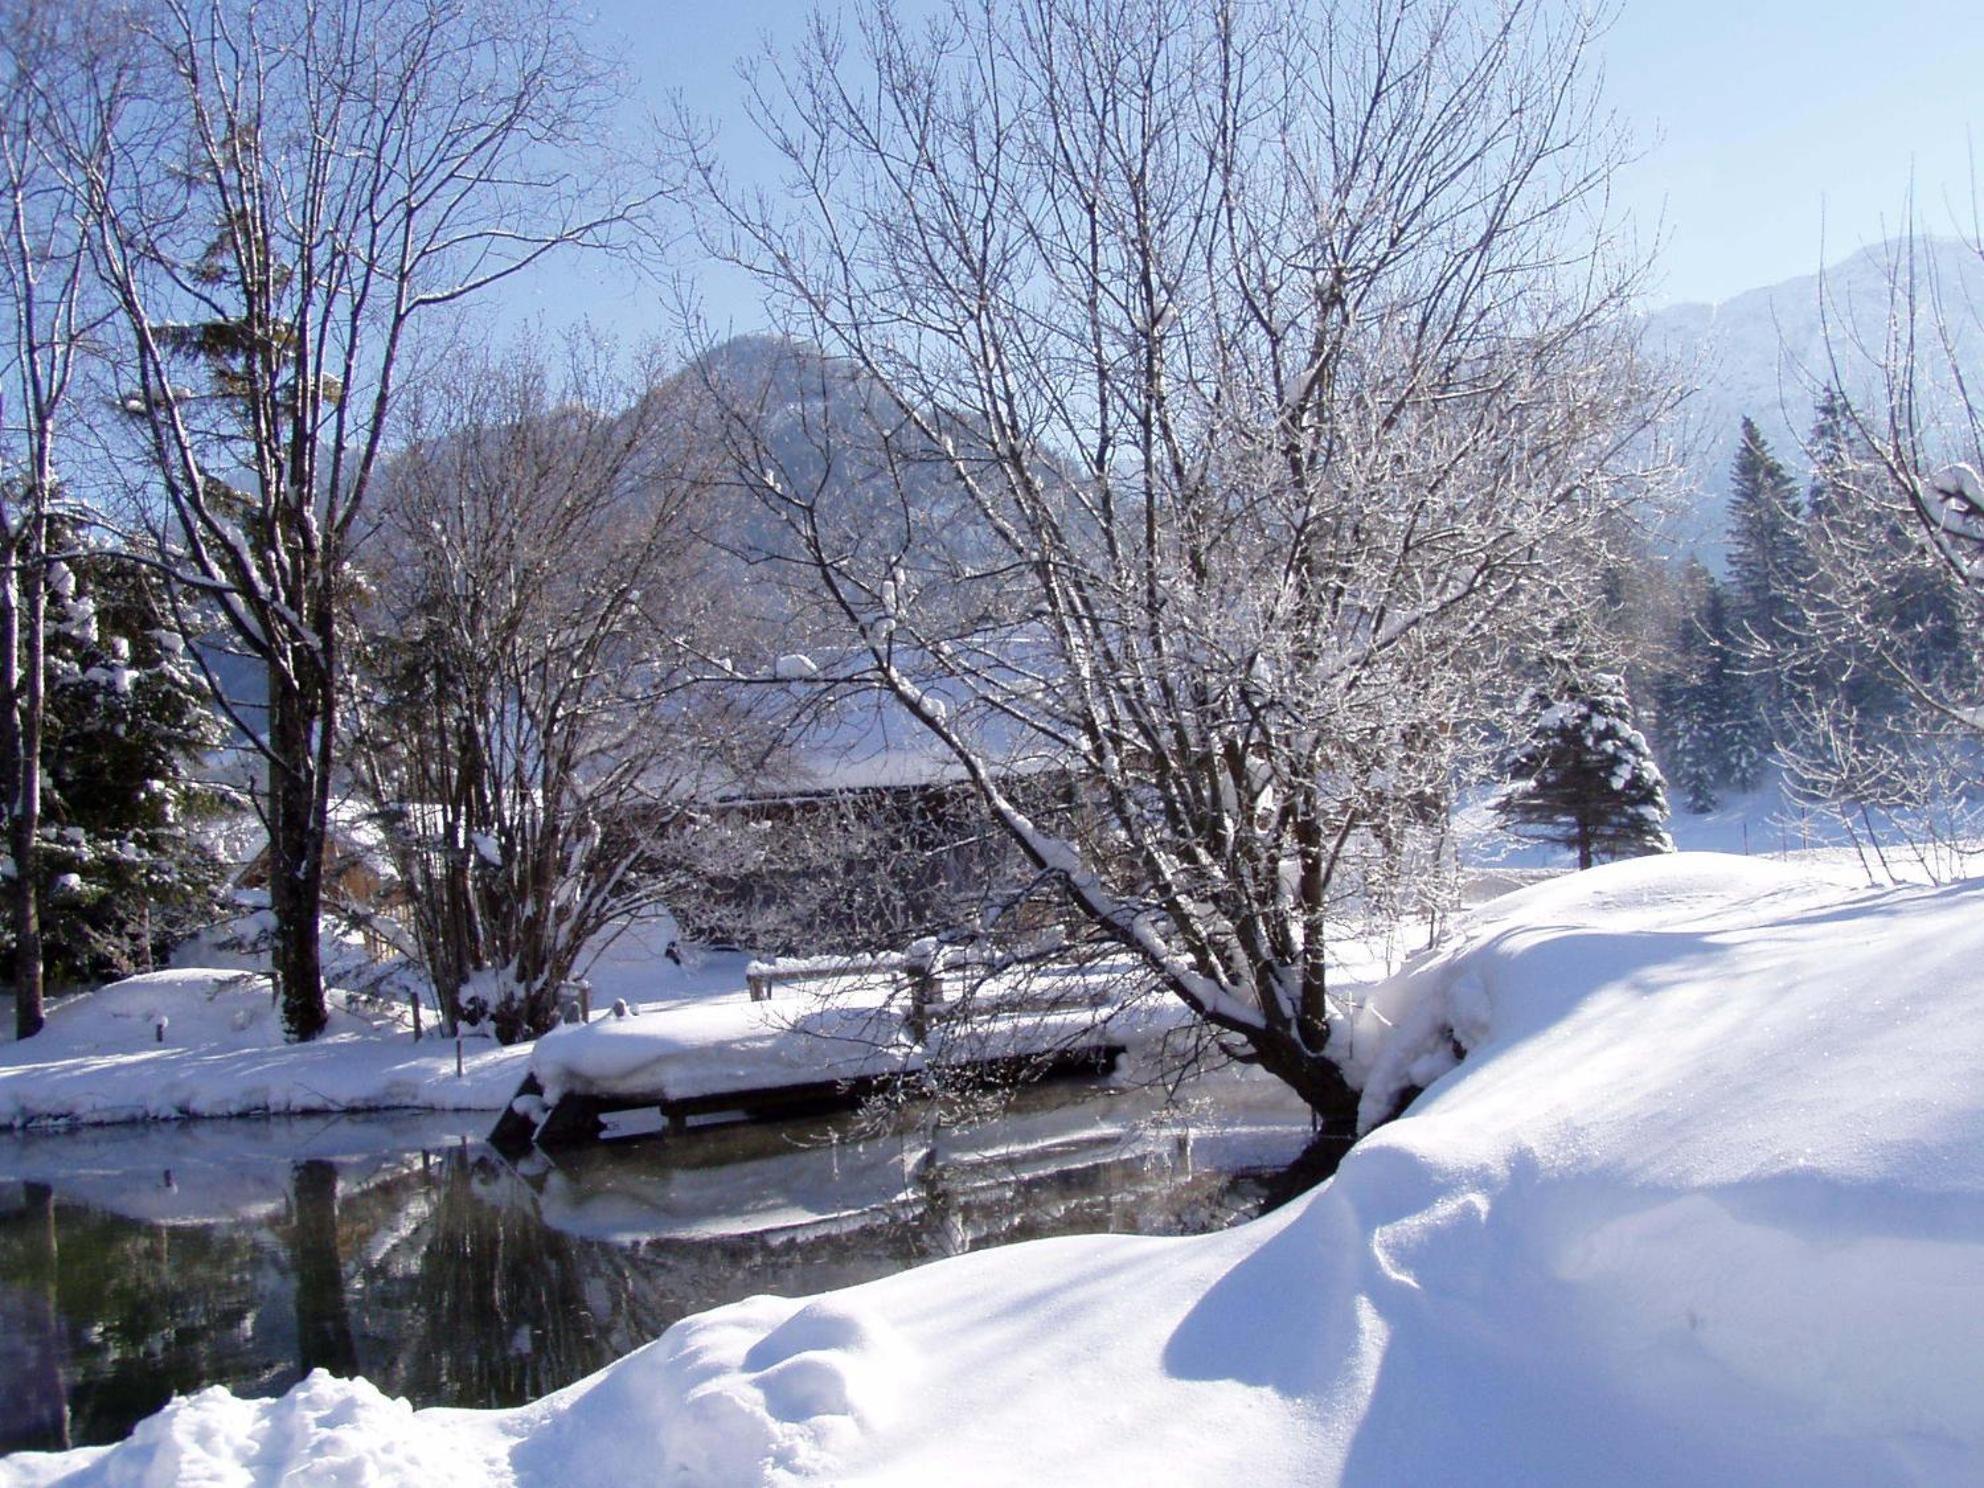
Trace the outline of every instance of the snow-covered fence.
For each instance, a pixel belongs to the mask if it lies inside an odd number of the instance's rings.
[[[1110,984],[1072,986],[1063,976],[1049,974],[1036,978],[1031,972],[1053,973],[1055,966],[1035,960],[1060,945],[1060,936],[1039,936],[1032,946],[1018,952],[979,945],[947,945],[932,937],[919,940],[901,952],[753,960],[745,969],[751,1001],[769,1001],[776,987],[814,983],[886,983],[891,1001],[906,991],[903,1030],[919,1044],[931,1036],[933,1023],[948,1019],[970,1021],[976,1013],[1008,1018],[1030,1013],[1063,1017],[1084,1008],[1103,1022],[1117,1002],[1117,993]]]
[[[769,1001],[776,986],[853,979],[887,978],[893,988],[906,987],[908,994],[907,1031],[919,1042],[926,1036],[932,1007],[943,1002],[940,981],[941,952],[934,943],[919,943],[907,952],[886,952],[861,955],[753,960],[746,968],[746,986],[752,1001]]]
[[[784,957],[750,961],[746,968],[746,984],[752,1001],[769,1000],[775,987],[841,979],[901,975],[911,966],[911,957],[901,952],[884,952],[871,954],[809,957]]]

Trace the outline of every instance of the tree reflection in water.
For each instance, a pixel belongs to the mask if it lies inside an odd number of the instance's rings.
[[[347,1378],[360,1372],[346,1302],[338,1232],[337,1165],[325,1159],[313,1159],[295,1163],[292,1174],[292,1209],[289,1246],[292,1266],[299,1372],[306,1375],[317,1367]]]
[[[178,1394],[223,1381],[248,1394],[274,1394],[296,1378],[287,1295],[274,1286],[284,1269],[272,1264],[272,1239],[260,1226],[227,1223],[204,1227],[137,1223],[110,1213],[63,1202],[59,1186],[21,1184],[28,1202],[0,1216],[0,1293],[8,1297],[7,1364],[15,1365],[13,1349],[27,1343],[60,1370],[60,1379],[31,1399],[12,1389],[0,1395],[0,1440],[8,1449],[64,1446],[61,1419],[48,1403],[51,1391],[65,1402],[68,1440],[79,1445],[116,1439]],[[13,1325],[13,1299],[36,1296],[54,1299],[42,1322],[18,1332]],[[160,1183],[158,1169],[132,1175],[132,1183]]]
[[[562,1387],[656,1337],[679,1317],[762,1291],[796,1295],[856,1284],[947,1254],[1041,1236],[1090,1232],[1189,1233],[1225,1226],[1316,1180],[1329,1164],[1316,1152],[1278,1181],[1269,1175],[1305,1148],[1307,1120],[1296,1110],[1234,1129],[1156,1130],[1099,1116],[1064,1097],[1038,1101],[970,1133],[905,1126],[877,1136],[833,1121],[699,1133],[686,1140],[613,1144],[519,1170],[463,1138],[404,1145],[404,1131],[350,1120],[312,1133],[345,1140],[343,1157],[271,1158],[248,1204],[238,1162],[204,1207],[196,1176],[168,1171],[194,1136],[166,1131],[121,1140],[120,1150],[161,1159],[125,1172],[91,1168],[94,1185],[65,1196],[64,1136],[0,1140],[0,1169],[48,1176],[0,1186],[0,1362],[13,1386],[0,1400],[0,1445],[9,1449],[116,1440],[172,1396],[218,1382],[248,1396],[280,1393],[313,1367],[363,1375],[418,1404],[513,1405]],[[163,1184],[172,1189],[168,1206],[133,1201]]]
[[[0,1396],[0,1452],[22,1449],[59,1450],[71,1445],[69,1410],[64,1378],[64,1348],[58,1325],[57,1280],[59,1255],[53,1189],[45,1183],[23,1183],[19,1217],[9,1214],[2,1245],[18,1255],[18,1263],[6,1266],[6,1283],[0,1286],[0,1376],[7,1384]]]
[[[657,1335],[679,1314],[640,1280],[638,1255],[620,1247],[584,1244],[541,1223],[531,1204],[517,1201],[517,1178],[498,1158],[478,1149],[445,1152],[426,1173],[432,1208],[401,1256],[380,1269],[393,1273],[373,1278],[372,1330],[382,1343],[381,1354],[368,1370],[384,1387],[418,1401],[485,1407],[519,1403],[554,1390]]]

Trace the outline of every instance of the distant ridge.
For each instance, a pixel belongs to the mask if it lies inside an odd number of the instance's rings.
[[[1673,361],[1695,387],[1674,430],[1685,442],[1693,491],[1670,525],[1668,546],[1677,554],[1694,552],[1719,569],[1723,560],[1726,481],[1743,415],[1753,418],[1772,447],[1802,484],[1815,388],[1833,377],[1834,356],[1847,394],[1871,410],[1883,401],[1877,361],[1885,344],[1890,310],[1889,275],[1900,245],[1889,243],[1869,246],[1817,272],[1747,291],[1716,304],[1684,303],[1657,310],[1648,316],[1649,348]],[[1984,261],[1955,238],[1926,238],[1917,242],[1918,253],[1941,281],[1945,296],[1974,321],[1984,313]],[[1984,341],[1973,327],[1959,349],[1970,375],[1984,378]]]

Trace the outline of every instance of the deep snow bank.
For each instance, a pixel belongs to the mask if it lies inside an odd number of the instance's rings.
[[[85,1485],[153,1481],[598,1484],[889,1483],[1969,1483],[1984,1472],[1984,1037],[1984,884],[1867,894],[1739,860],[1685,855],[1606,868],[1512,896],[1470,922],[1461,941],[1383,988],[1359,1033],[1358,1061],[1377,1087],[1434,1081],[1409,1114],[1360,1143],[1331,1184],[1266,1220],[1202,1239],[1065,1239],[966,1256],[808,1303],[761,1298],[693,1318],[602,1374],[518,1412],[405,1411],[366,1385],[311,1380],[280,1402],[240,1402],[216,1390],[174,1404],[109,1453],[12,1461],[0,1481]],[[1468,1058],[1441,1074],[1456,1037]]]
[[[488,1040],[466,1040],[462,1076],[457,1077],[453,1041],[413,1041],[407,1011],[335,991],[329,994],[330,1023],[319,1039],[300,1045],[286,1043],[267,977],[255,973],[215,968],[190,968],[133,976],[54,1007],[43,1031],[28,1041],[0,1045],[0,1125],[314,1112],[411,1107],[468,1110],[500,1110],[522,1077],[527,1050],[499,1048]]]

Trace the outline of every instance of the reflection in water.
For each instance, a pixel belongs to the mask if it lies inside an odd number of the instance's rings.
[[[367,1280],[365,1369],[382,1387],[420,1402],[482,1407],[516,1404],[561,1386],[658,1335],[678,1315],[640,1285],[639,1257],[621,1247],[580,1244],[539,1220],[532,1207],[511,1198],[517,1180],[495,1155],[479,1147],[446,1151],[428,1165],[422,1179],[426,1217],[379,1257]]]
[[[0,1138],[0,1435],[0,1451],[113,1441],[174,1395],[219,1382],[247,1395],[278,1394],[314,1367],[364,1375],[419,1404],[510,1406],[568,1384],[653,1338],[679,1317],[755,1293],[807,1294],[869,1280],[942,1255],[1039,1236],[1090,1232],[1188,1233],[1214,1229],[1260,1210],[1301,1178],[1273,1176],[1301,1152],[1309,1132],[1299,1109],[1276,1103],[1187,1125],[1149,1126],[1150,1110],[1131,1094],[1076,1095],[1032,1091],[1001,1119],[965,1132],[904,1123],[877,1135],[843,1117],[597,1146],[553,1163],[537,1156],[514,1168],[444,1121],[200,1122],[181,1127]]]
[[[63,1379],[64,1352],[58,1324],[57,1297],[58,1245],[53,1188],[43,1183],[24,1183],[18,1231],[19,1266],[8,1265],[5,1284],[0,1290],[0,1375],[7,1383],[10,1404],[0,1416],[0,1451],[26,1446],[68,1447],[71,1443],[69,1414]]]
[[[190,1228],[147,1225],[65,1202],[59,1181],[43,1212],[32,1192],[43,1184],[22,1184],[15,1204],[0,1198],[0,1289],[12,1299],[33,1289],[38,1268],[43,1268],[42,1295],[53,1299],[53,1314],[40,1337],[61,1370],[55,1394],[66,1402],[67,1434],[76,1445],[113,1440],[178,1394],[221,1380],[251,1394],[276,1393],[297,1378],[286,1296],[275,1297],[270,1236],[248,1225]],[[0,1396],[0,1445],[49,1449],[63,1445],[62,1412],[37,1402],[31,1408],[12,1390]],[[25,1335],[7,1329],[10,1352]],[[44,1238],[51,1219],[56,1239]]]
[[[292,1176],[293,1213],[289,1231],[300,1373],[320,1368],[345,1377],[358,1373],[357,1356],[349,1321],[338,1244],[337,1166],[327,1159],[315,1158],[295,1163]]]

